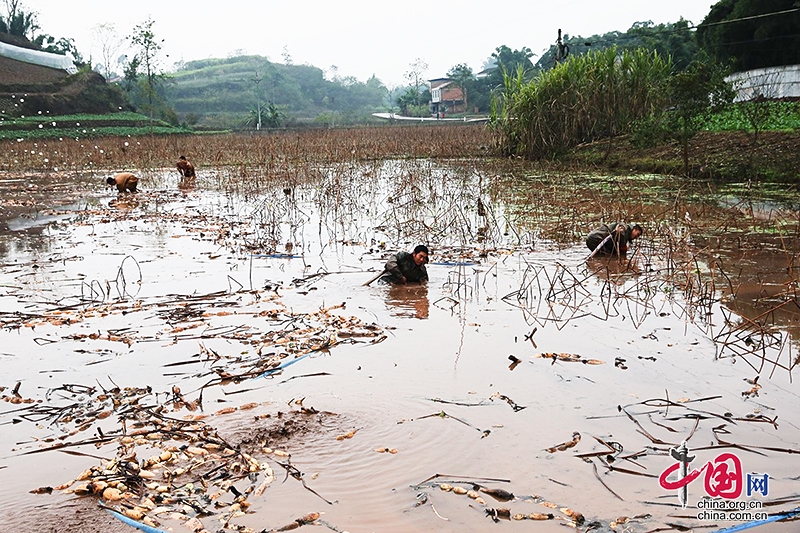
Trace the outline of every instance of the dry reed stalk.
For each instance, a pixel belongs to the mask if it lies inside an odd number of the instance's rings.
[[[325,130],[282,131],[264,135],[232,134],[193,136],[177,136],[103,137],[97,138],[84,137],[40,140],[0,141],[0,171],[77,172],[107,172],[122,168],[132,170],[173,168],[179,154],[188,154],[200,169],[211,167],[243,167],[268,169],[268,175],[293,167],[301,167],[309,163],[327,163],[381,160],[393,158],[451,158],[483,156],[491,140],[490,134],[483,125],[465,124],[456,126],[419,126],[377,127]]]

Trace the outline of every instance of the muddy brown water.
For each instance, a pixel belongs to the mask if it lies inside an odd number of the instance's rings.
[[[741,482],[768,473],[768,488],[733,500],[769,513],[795,509],[800,501],[798,389],[792,375],[797,353],[797,209],[791,200],[762,193],[674,193],[670,178],[532,176],[509,183],[509,174],[462,162],[383,162],[362,170],[320,169],[321,181],[254,191],[223,184],[236,178],[224,170],[208,171],[187,188],[166,172],[145,173],[139,195],[112,196],[96,176],[66,176],[54,190],[30,186],[26,176],[0,177],[4,219],[0,228],[0,385],[3,396],[32,399],[36,404],[0,402],[0,531],[129,531],[128,527],[98,508],[96,497],[29,491],[62,484],[117,453],[118,443],[72,445],[121,430],[115,413],[73,434],[77,423],[30,415],[31,406],[76,404],[85,396],[64,386],[152,388],[147,403],[164,403],[174,385],[189,399],[202,399],[204,419],[231,443],[258,443],[253,453],[274,470],[276,480],[224,529],[218,514],[198,517],[207,531],[271,530],[312,512],[322,513],[318,528],[356,532],[535,530],[649,531],[688,528],[711,531],[743,523],[744,517],[703,519],[697,504],[709,493],[702,476],[688,485],[688,507],[680,506],[677,490],[662,489],[657,476],[675,463],[669,450],[686,439],[697,469],[730,451],[740,460]],[[255,363],[257,346],[273,352],[282,349],[265,338],[310,324],[322,337],[334,331],[312,317],[323,308],[381,332],[373,337],[352,337],[340,326],[337,345],[316,351],[274,374],[204,387],[219,366],[236,375]],[[633,217],[648,229],[626,261],[591,259],[579,238],[598,218]],[[422,286],[362,285],[380,270],[389,252],[413,247],[418,241],[431,244],[430,282]],[[484,503],[439,488],[442,484],[512,491],[516,498],[503,503],[482,492]],[[520,513],[554,513],[553,521],[492,521],[491,508]],[[627,179],[646,185],[647,199],[620,190]],[[159,516],[160,529],[190,531],[179,519]],[[759,527],[759,531],[797,531],[796,521]],[[296,318],[279,324],[259,312],[274,309]],[[288,461],[302,473],[305,486],[279,465]],[[567,508],[580,512],[586,521],[572,527]],[[290,453],[290,459],[264,451],[264,446]],[[170,415],[179,418],[198,414],[184,409]],[[64,442],[62,450],[40,451]],[[250,480],[235,483],[244,492]]]

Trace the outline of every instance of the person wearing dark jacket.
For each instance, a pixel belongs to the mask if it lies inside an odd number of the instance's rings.
[[[386,273],[381,279],[393,283],[404,284],[408,282],[424,282],[428,280],[428,275],[425,265],[428,261],[429,251],[425,245],[419,245],[414,248],[412,253],[402,251],[390,257],[386,263],[384,269]]]
[[[642,227],[637,224],[614,223],[610,224],[604,224],[596,228],[587,236],[586,245],[593,255],[597,254],[622,256],[626,254],[629,243],[642,235],[643,231]]]

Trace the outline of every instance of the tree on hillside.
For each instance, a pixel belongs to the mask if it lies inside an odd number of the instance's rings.
[[[249,127],[254,127],[260,130],[262,124],[269,128],[278,128],[282,125],[286,115],[281,109],[272,102],[268,102],[266,106],[255,109],[251,109],[245,121],[245,125]]]
[[[671,23],[654,25],[651,21],[634,23],[625,35],[622,44],[622,49],[644,48],[648,50],[657,52],[661,57],[670,57],[676,70],[683,70],[688,67],[696,56],[699,49],[694,31],[691,28],[691,22],[681,17],[677,22]]]
[[[62,55],[71,55],[76,65],[82,66],[82,58],[75,45],[73,39],[67,38],[56,38],[47,34],[36,34],[41,29],[37,22],[38,12],[27,12],[23,10],[19,0],[5,0],[6,10],[6,16],[0,15],[0,32],[19,37],[31,43],[36,49],[46,52]]]
[[[380,103],[386,93],[386,89],[374,75],[365,83],[360,82],[356,78],[348,76],[343,78],[338,78],[327,85],[328,106],[333,110],[343,112],[356,109],[369,109],[376,110],[380,108]]]
[[[32,40],[36,30],[40,29],[36,22],[36,12],[25,13],[22,9],[19,0],[5,0],[6,12],[6,16],[0,16],[0,32]]]
[[[96,45],[100,50],[101,63],[95,67],[102,69],[102,73],[106,79],[112,78],[115,74],[113,66],[124,44],[124,39],[120,38],[119,33],[114,23],[104,23],[96,25],[92,29],[93,39]]]
[[[137,79],[137,85],[143,93],[149,115],[152,121],[155,109],[155,105],[159,100],[158,85],[165,77],[161,67],[159,55],[163,39],[158,41],[153,30],[154,21],[148,17],[146,21],[135,26],[133,32],[128,38],[136,51],[134,59],[130,61],[126,69],[126,79]]]
[[[664,126],[668,136],[678,141],[682,148],[685,175],[689,175],[689,142],[700,130],[711,114],[730,104],[734,97],[733,86],[724,80],[729,70],[702,54],[688,68],[671,76],[668,89],[670,108],[666,111]]]
[[[495,61],[496,67],[487,78],[493,88],[503,87],[505,75],[515,76],[520,68],[525,79],[529,79],[532,75],[534,71],[534,66],[531,60],[534,54],[528,47],[524,47],[518,50],[513,50],[505,45],[501,45],[490,55]]]
[[[32,42],[39,47],[43,51],[63,55],[70,55],[73,59],[75,64],[79,66],[83,65],[83,59],[76,46],[73,39],[69,38],[63,38],[57,39],[47,34],[43,34],[36,37]]]
[[[422,87],[424,84],[424,75],[428,68],[428,64],[420,58],[416,58],[415,61],[409,64],[409,70],[403,75],[409,82],[414,92],[414,102],[416,106],[421,105]]]
[[[20,0],[4,0],[4,5],[5,3],[7,13],[9,18],[13,18],[20,6]]]
[[[464,63],[453,66],[447,74],[447,77],[453,80],[462,90],[465,108],[469,110],[468,99],[468,95],[472,89],[475,81],[475,77],[471,68]]]
[[[735,72],[767,67],[797,64],[800,47],[800,6],[796,0],[771,0],[767,2],[760,0],[721,0],[712,6],[709,14],[697,28],[697,37],[700,47],[709,55],[721,63],[731,62],[733,71]]]
[[[293,60],[288,48],[288,46],[284,45],[282,55],[284,62],[285,65],[293,65]]]
[[[581,55],[594,51],[615,47],[620,51],[642,48],[657,52],[662,58],[671,57],[675,70],[682,70],[686,68],[696,55],[698,50],[694,32],[690,29],[691,23],[682,17],[678,22],[654,25],[652,21],[636,22],[625,32],[613,31],[588,37],[564,35],[563,41],[572,56]],[[544,53],[536,64],[537,69],[546,70],[554,67],[558,47],[554,44]]]
[[[7,18],[0,17],[0,32],[7,33],[15,36],[27,38],[32,37],[35,32],[39,27],[36,23],[36,13],[29,13],[19,12],[12,16],[10,14]]]
[[[130,96],[133,94],[138,82],[139,58],[135,55],[131,60],[124,64],[123,69],[123,79],[121,84],[126,93]]]

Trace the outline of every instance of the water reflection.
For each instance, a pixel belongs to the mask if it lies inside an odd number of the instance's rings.
[[[130,195],[121,195],[117,198],[113,199],[109,201],[108,205],[110,208],[122,211],[133,210],[139,206],[139,201],[136,196]]]
[[[605,256],[594,256],[586,261],[586,265],[588,270],[601,281],[606,281],[618,285],[622,285],[633,276],[641,273],[639,262],[633,258],[629,259],[625,257]]]
[[[20,254],[31,252],[44,252],[48,250],[51,242],[48,233],[49,223],[56,222],[61,219],[50,217],[37,223],[29,218],[19,217],[0,224],[0,261],[15,261]]]
[[[405,317],[411,317],[421,319],[427,319],[429,315],[429,308],[428,289],[427,284],[394,284],[388,285],[388,292],[386,302],[388,307],[394,316]]]
[[[721,304],[738,315],[749,324],[749,329],[760,334],[762,328],[783,328],[795,339],[800,333],[800,316],[798,302],[798,259],[800,252],[798,241],[794,236],[798,230],[792,227],[791,234],[780,226],[781,231],[773,235],[761,233],[730,232],[707,236],[697,239],[699,245],[705,245],[701,255],[709,271],[708,277],[714,280],[714,288],[719,292]]]
[[[196,188],[196,177],[182,177],[179,181],[177,186],[179,190],[185,193],[192,191]]]

